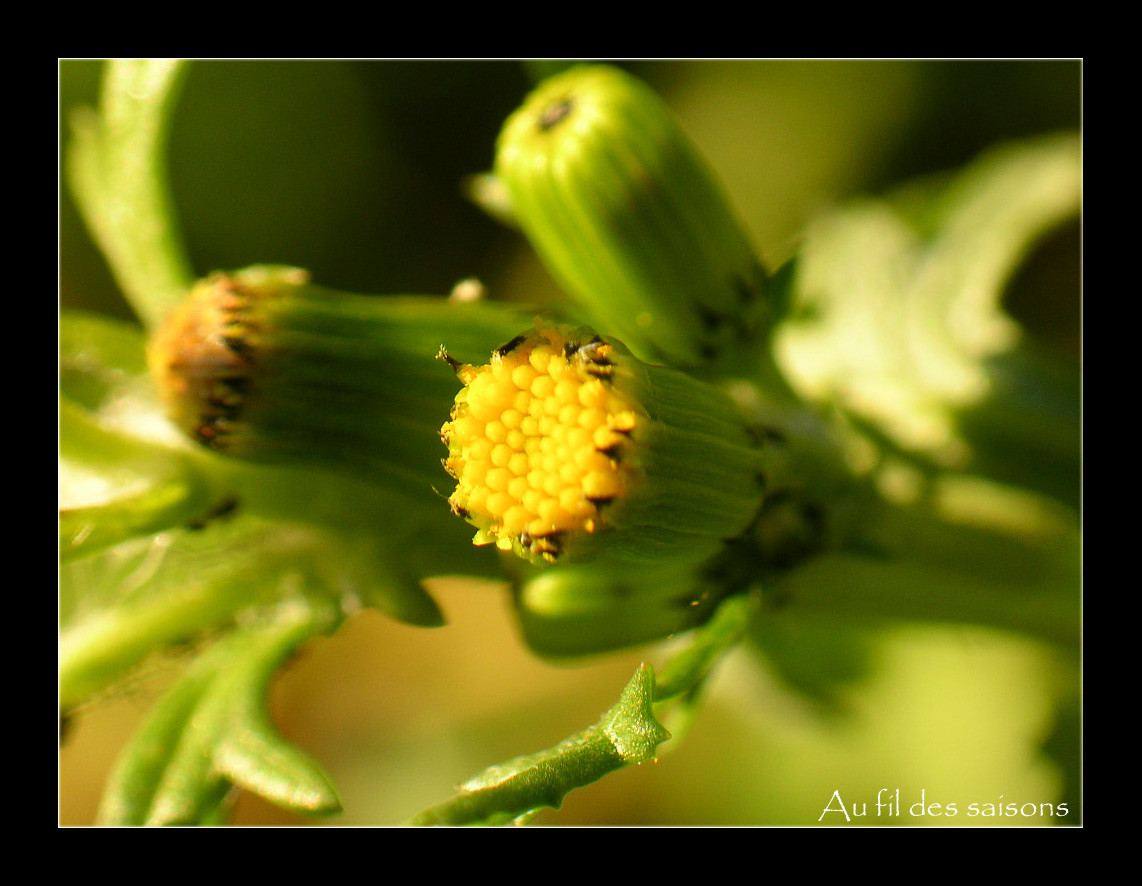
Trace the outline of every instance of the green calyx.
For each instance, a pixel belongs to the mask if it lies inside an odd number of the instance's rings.
[[[712,172],[661,99],[641,81],[610,66],[580,66],[544,81],[506,123],[498,141],[495,174],[506,186],[515,218],[550,269],[590,314],[595,324],[618,334],[641,358],[690,367],[743,358],[767,332],[769,310],[765,301],[765,274]]]

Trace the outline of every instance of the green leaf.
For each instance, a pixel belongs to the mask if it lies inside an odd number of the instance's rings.
[[[207,512],[221,494],[204,469],[204,465],[173,431],[160,410],[146,368],[143,337],[137,327],[93,315],[67,311],[60,317],[59,492],[60,518],[60,555],[67,560],[132,538],[183,525]]]
[[[963,466],[970,461],[970,448],[957,433],[956,412],[980,404],[992,391],[985,361],[1012,351],[1020,343],[1020,329],[1002,310],[1001,299],[1006,283],[1038,238],[1080,210],[1081,165],[1078,138],[1067,135],[1003,147],[979,159],[942,191],[906,192],[889,201],[862,201],[823,218],[810,229],[798,265],[793,315],[782,327],[777,344],[778,361],[805,398],[835,405],[877,430],[885,442],[942,466]]]
[[[1082,381],[1078,362],[1066,360],[1029,343],[984,362],[989,382],[989,395],[981,401],[956,413],[957,428],[972,448],[972,470],[998,481],[1031,489],[1054,497],[1078,511],[1081,503],[1081,409]]]
[[[415,816],[409,825],[500,825],[523,822],[544,808],[559,808],[568,792],[585,786],[622,767],[655,760],[658,745],[671,737],[653,715],[654,673],[650,666],[643,664],[624,690],[618,703],[593,726],[566,739],[556,746],[536,754],[517,758],[485,770],[462,784],[456,796]]]
[[[106,548],[123,541],[184,524],[208,511],[213,493],[211,485],[184,452],[160,446],[103,427],[94,417],[68,402],[60,400],[60,556],[65,559]]]
[[[312,637],[329,632],[339,621],[334,606],[326,602],[298,598],[282,603],[256,623],[223,639],[197,660],[187,675],[161,700],[122,755],[111,778],[100,812],[101,823],[113,825],[161,825],[214,823],[233,785],[250,790],[284,808],[308,814],[326,814],[340,810],[340,801],[326,774],[310,758],[280,737],[271,724],[264,705],[271,678],[284,661]]]
[[[73,117],[74,140],[67,164],[69,182],[84,219],[106,257],[122,291],[146,326],[153,329],[182,298],[193,279],[170,199],[166,175],[165,150],[171,115],[186,64],[176,59],[123,59],[106,62],[99,114],[88,110]]]
[[[64,625],[59,640],[59,702],[64,712],[84,702],[122,677],[150,655],[178,644],[196,641],[209,630],[231,626],[238,615],[251,607],[275,604],[299,587],[327,593],[334,600],[341,592],[335,544],[320,533],[304,527],[282,525],[270,526],[256,519],[240,517],[229,522],[218,520],[201,529],[169,533],[120,545],[108,551],[66,563],[61,576],[61,615]]]
[[[823,713],[839,713],[845,706],[843,691],[868,674],[874,641],[872,632],[843,617],[833,617],[827,612],[806,613],[794,608],[790,611],[770,613],[753,621],[749,627],[748,639],[752,647],[763,655],[776,674],[790,689],[814,702]]]
[[[153,399],[147,372],[144,334],[138,326],[103,316],[72,309],[62,311],[59,320],[59,364],[61,396],[94,413],[121,411],[123,401]]]

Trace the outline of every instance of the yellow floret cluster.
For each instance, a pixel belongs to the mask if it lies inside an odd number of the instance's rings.
[[[492,543],[549,561],[556,560],[568,533],[596,531],[601,524],[601,507],[625,492],[632,470],[622,459],[623,444],[636,426],[636,414],[613,384],[612,347],[596,337],[579,342],[572,331],[543,328],[519,337],[495,352],[490,363],[479,368],[452,363],[465,386],[457,395],[450,419],[440,433],[450,452],[444,466],[458,483],[449,501],[453,509],[478,527],[475,543]]]

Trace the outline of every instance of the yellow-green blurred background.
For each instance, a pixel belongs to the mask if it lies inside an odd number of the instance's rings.
[[[1079,817],[1073,765],[1069,775],[1054,762],[1078,754],[1078,675],[1074,661],[1047,646],[1001,632],[957,626],[886,625],[874,628],[808,623],[791,613],[777,630],[803,653],[804,674],[781,674],[744,649],[724,663],[693,733],[653,764],[625,771],[569,798],[563,810],[540,818],[545,824],[814,824],[837,790],[846,805],[868,803],[867,824],[1075,824]],[[527,90],[534,65],[495,61],[247,61],[196,62],[189,72],[175,119],[170,159],[175,197],[197,273],[267,262],[306,266],[320,285],[368,293],[445,293],[461,278],[476,276],[498,297],[537,301],[558,296],[519,237],[481,214],[463,195],[463,178],[490,168],[497,129]],[[847,198],[960,167],[986,147],[1008,139],[1081,126],[1081,63],[1074,61],[649,61],[626,65],[661,90],[721,176],[770,266],[792,255],[805,222]],[[284,732],[326,765],[342,792],[347,811],[329,824],[394,824],[438,799],[483,766],[548,746],[597,719],[651,649],[561,665],[540,662],[523,648],[500,587],[443,584],[437,589],[450,625],[439,630],[408,628],[367,613],[290,665],[275,693],[275,715]],[[89,824],[114,753],[163,683],[158,670],[76,719],[60,757],[60,821]],[[1077,359],[1079,348],[1079,236],[1076,224],[1045,242],[1013,283],[1008,305],[1035,333]],[[60,223],[60,302],[128,317],[129,313],[61,188]],[[96,99],[100,62],[63,60],[60,65],[61,148],[70,107]],[[1069,803],[1069,816],[968,816],[969,804]],[[244,796],[237,807],[239,824],[304,822]],[[926,804],[957,804],[957,817],[909,816],[923,790]],[[903,817],[875,816],[880,789],[900,793]],[[814,680],[815,660],[829,679]],[[823,823],[845,824],[834,812]]]

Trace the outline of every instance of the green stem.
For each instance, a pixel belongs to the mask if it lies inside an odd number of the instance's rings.
[[[1055,586],[1016,581],[1000,582],[993,578],[953,571],[924,564],[885,560],[848,554],[830,554],[815,559],[788,576],[781,586],[782,595],[800,612],[812,612],[840,619],[918,621],[983,625],[1031,635],[1076,649],[1081,637],[1081,604],[1078,575]]]
[[[415,816],[409,825],[490,825],[509,824],[529,817],[544,807],[559,808],[567,792],[594,782],[613,771],[630,764],[654,760],[658,745],[669,738],[669,734],[654,718],[651,705],[654,694],[654,671],[644,663],[625,688],[619,701],[598,723],[570,737],[551,749],[489,768],[464,784],[456,796]]]

